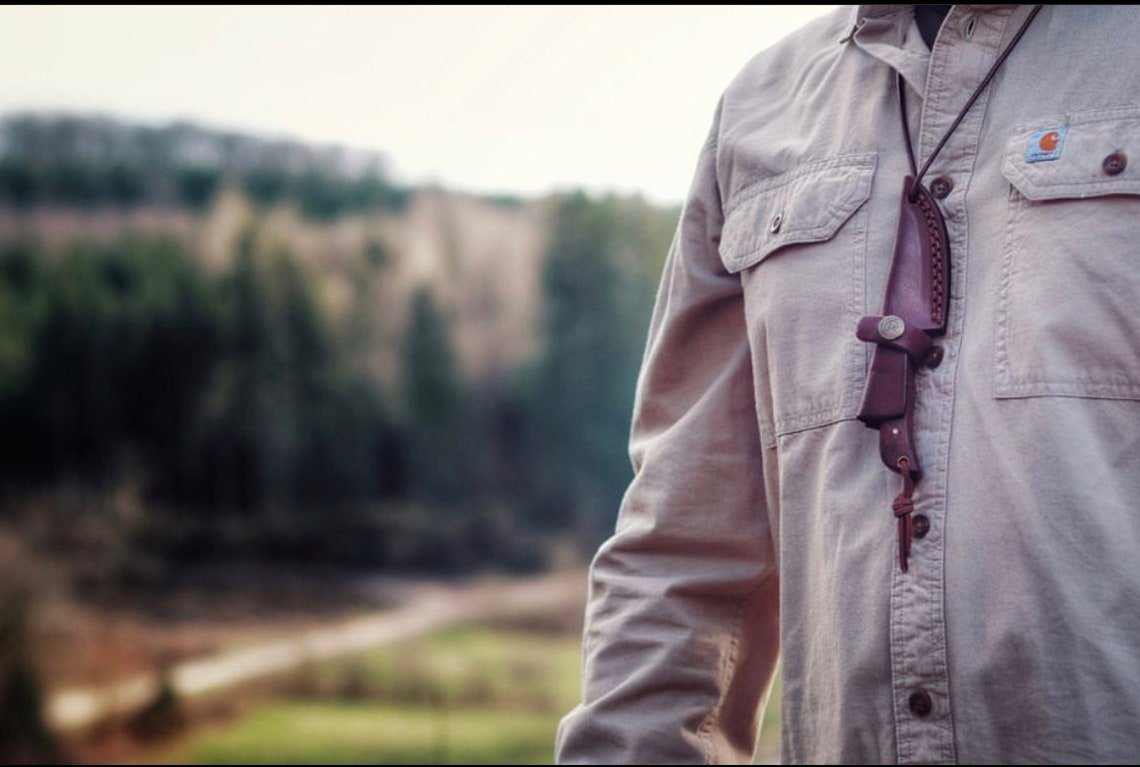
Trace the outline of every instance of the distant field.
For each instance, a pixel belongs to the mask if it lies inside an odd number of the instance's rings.
[[[551,762],[552,723],[556,721],[549,713],[539,712],[458,710],[447,714],[432,708],[344,702],[340,703],[285,703],[268,705],[228,730],[202,736],[183,753],[173,757],[177,763],[219,764],[527,764]]]
[[[279,694],[232,723],[215,726],[190,736],[156,758],[171,763],[225,764],[371,763],[375,764],[552,763],[554,733],[559,719],[578,700],[580,651],[578,636],[537,632],[508,627],[466,627],[438,633],[422,640],[382,648],[350,661],[325,664],[305,670],[282,687]],[[778,710],[773,705],[766,714],[763,759],[775,755]]]
[[[285,685],[279,698],[260,707],[233,724],[197,734],[162,759],[173,762],[212,764],[249,763],[550,763],[554,730],[561,715],[573,705],[578,695],[579,651],[577,637],[520,632],[516,630],[472,627],[440,632],[427,638],[379,649],[353,660],[306,669]]]

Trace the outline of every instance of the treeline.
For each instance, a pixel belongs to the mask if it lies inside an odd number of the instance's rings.
[[[109,207],[127,209],[147,203],[200,210],[208,206],[225,183],[242,189],[251,200],[264,206],[285,203],[294,203],[302,214],[313,220],[330,221],[346,214],[382,210],[401,211],[410,195],[408,190],[394,186],[377,173],[371,172],[357,179],[347,179],[325,174],[315,168],[294,174],[270,168],[243,173],[215,167],[190,167],[159,174],[142,165],[115,164],[111,165],[70,161],[39,163],[21,159],[0,159],[0,203],[19,209],[48,204],[86,209]]]
[[[544,261],[542,351],[526,365],[479,383],[463,376],[452,345],[453,321],[427,286],[408,300],[396,384],[382,384],[361,360],[379,342],[359,316],[386,310],[373,304],[393,258],[375,243],[359,259],[353,308],[334,313],[322,302],[318,275],[289,251],[264,248],[254,227],[242,238],[228,268],[208,271],[185,243],[174,239],[131,236],[113,244],[75,243],[56,252],[26,241],[0,248],[0,506],[8,516],[48,515],[56,544],[76,552],[87,544],[72,537],[101,524],[115,528],[115,577],[157,578],[154,569],[225,555],[454,571],[492,564],[523,569],[545,565],[553,540],[575,540],[585,552],[609,531],[631,471],[626,449],[633,393],[655,288],[676,215],[635,200],[562,196],[552,205],[550,245]],[[121,487],[133,487],[138,500],[128,513],[113,499]],[[50,511],[26,502],[60,487]]]
[[[337,148],[318,150],[293,142],[267,141],[241,134],[212,131],[186,124],[151,127],[128,125],[107,119],[21,115],[0,121],[0,204],[22,209],[44,204],[91,209],[107,207],[129,208],[145,204],[203,209],[226,184],[240,189],[254,202],[266,206],[292,202],[309,219],[328,221],[345,214],[379,210],[400,211],[406,203],[411,191],[391,181],[380,156]]]

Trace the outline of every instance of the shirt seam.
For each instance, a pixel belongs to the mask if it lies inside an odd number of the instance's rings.
[[[876,161],[876,154],[872,152],[850,153],[801,162],[795,167],[781,173],[752,181],[736,191],[732,198],[724,207],[725,217],[742,205],[762,193],[780,188],[792,183],[803,176],[836,168],[874,168]]]

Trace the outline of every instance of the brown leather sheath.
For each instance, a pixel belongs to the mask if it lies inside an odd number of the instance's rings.
[[[868,426],[880,430],[880,456],[889,469],[904,475],[904,491],[894,505],[899,522],[900,565],[905,572],[910,542],[910,491],[922,475],[921,465],[915,450],[913,420],[916,369],[925,363],[933,347],[932,339],[945,334],[949,283],[949,251],[945,225],[930,191],[920,184],[915,188],[913,176],[907,176],[904,182],[892,261],[881,314],[864,316],[859,322],[856,333],[859,339],[876,344],[873,354],[858,418]]]

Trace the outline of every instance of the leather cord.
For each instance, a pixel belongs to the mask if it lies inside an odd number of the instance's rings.
[[[911,169],[915,179],[910,199],[913,203],[917,198],[916,189],[927,171],[954,132],[1006,59],[1023,36],[1030,24],[1044,6],[1039,4],[1033,7],[1008,45],[1002,51],[944,134],[921,167],[916,171],[916,163],[908,123],[904,92],[904,85],[901,73],[896,73],[902,126]]]
[[[945,330],[945,277],[949,256],[944,221],[931,193],[920,183],[926,172],[1019,41],[1043,6],[1035,5],[1009,43],[1003,49],[921,167],[916,170],[916,159],[909,130],[904,83],[901,73],[896,73],[901,122],[912,176],[905,180],[900,215],[900,225],[882,313],[907,307],[914,313],[914,307],[898,298],[903,286],[928,280],[930,293],[926,298],[933,327],[915,326],[910,333],[905,332],[916,318],[908,314],[902,331],[884,339],[879,323],[890,318],[875,315],[862,317],[856,332],[858,338],[879,345],[874,354],[860,419],[880,430],[880,453],[887,466],[901,474],[904,486],[891,505],[896,521],[900,572],[907,573],[913,534],[914,488],[921,474],[913,443],[914,365],[920,363],[931,346],[931,335]],[[928,246],[926,250],[903,237],[908,228],[924,232]],[[934,259],[932,268],[923,267],[920,257]],[[900,276],[902,268],[920,272]],[[921,221],[916,222],[916,209],[921,212]],[[893,296],[899,307],[891,305]]]
[[[896,80],[903,135],[908,156],[911,174],[917,177],[917,166],[909,128],[909,124],[905,98],[905,86],[901,72],[896,71]]]

